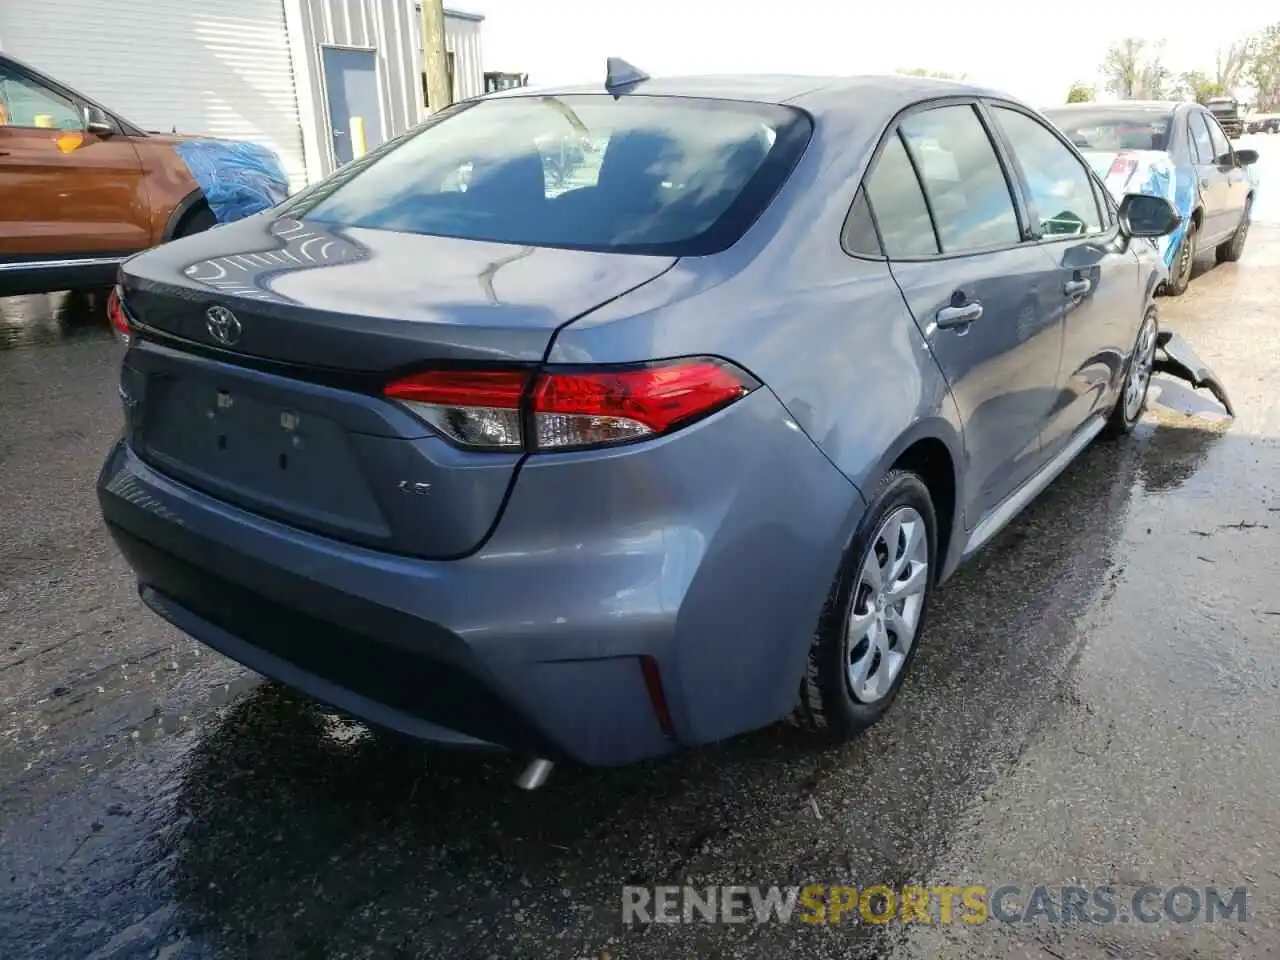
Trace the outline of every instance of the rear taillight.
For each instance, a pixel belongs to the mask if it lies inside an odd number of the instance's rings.
[[[1119,185],[1124,186],[1138,169],[1138,160],[1127,153],[1121,152],[1116,156],[1108,173],[1107,179],[1119,178]]]
[[[114,334],[119,341],[126,346],[131,343],[134,335],[123,300],[121,289],[118,285],[110,291],[107,303],[107,315]]]
[[[623,443],[667,434],[714,412],[753,391],[760,384],[736,366],[715,358],[689,358],[618,368],[566,367],[538,372],[502,370],[438,370],[422,372],[393,382],[385,388],[385,396],[401,403],[448,438],[465,447],[495,450],[569,450]]]
[[[385,396],[399,401],[446,436],[464,446],[503,450],[521,449],[523,445],[521,423],[521,401],[529,376],[528,372],[508,371],[468,371],[441,370],[420,373],[391,383],[384,390]]]

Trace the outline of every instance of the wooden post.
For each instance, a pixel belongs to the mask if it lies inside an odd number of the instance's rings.
[[[449,75],[445,43],[445,30],[443,0],[420,0],[422,41],[423,45],[423,68],[427,99],[426,112],[430,114],[445,108],[453,103],[453,93]]]

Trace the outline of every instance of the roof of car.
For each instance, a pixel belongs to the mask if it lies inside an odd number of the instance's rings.
[[[1105,111],[1110,112],[1158,112],[1169,113],[1180,106],[1186,105],[1184,101],[1131,100],[1110,102],[1090,102],[1062,104],[1044,108],[1046,112],[1058,113],[1065,112]]]
[[[722,75],[657,77],[642,80],[621,95],[674,96],[790,104],[820,110],[834,105],[858,103],[861,96],[875,96],[887,101],[901,101],[904,105],[917,100],[954,95],[986,96],[1012,99],[1006,94],[957,81],[894,74],[851,76],[734,74]],[[557,96],[607,93],[602,80],[600,83],[540,88],[516,88],[489,95],[489,99],[536,95]]]

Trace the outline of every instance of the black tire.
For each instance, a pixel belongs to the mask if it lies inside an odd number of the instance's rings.
[[[837,739],[848,739],[876,723],[891,706],[919,650],[938,569],[936,515],[928,489],[919,476],[906,470],[890,470],[869,498],[871,503],[843,560],[836,582],[825,606],[812,643],[794,718],[801,726],[823,731]],[[846,672],[851,652],[846,645],[846,625],[858,599],[855,593],[863,564],[874,547],[884,521],[905,506],[914,510],[923,521],[928,560],[924,588],[911,645],[888,691],[871,703],[856,699]]]
[[[217,223],[216,218],[207,204],[201,201],[184,216],[175,229],[172,240],[206,231]]]
[[[1148,307],[1124,373],[1121,387],[1114,407],[1102,432],[1103,437],[1113,439],[1125,436],[1132,432],[1146,408],[1151,376],[1151,364],[1154,357],[1155,345],[1159,332],[1159,319],[1156,309],[1153,305]],[[1141,397],[1136,406],[1127,403],[1131,378],[1134,373],[1134,362],[1145,364],[1147,368],[1140,389]],[[1140,357],[1145,344],[1150,352]]]
[[[1166,296],[1181,296],[1188,289],[1198,253],[1198,230],[1196,222],[1193,218],[1190,222],[1174,257],[1171,276],[1164,286]]]
[[[1252,195],[1247,199],[1242,215],[1241,221],[1231,239],[1218,246],[1216,250],[1216,259],[1218,263],[1236,262],[1241,259],[1247,238],[1251,219]]]

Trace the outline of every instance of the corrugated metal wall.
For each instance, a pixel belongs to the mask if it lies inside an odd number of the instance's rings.
[[[420,68],[413,58],[417,35],[415,8],[401,0],[291,0],[290,32],[304,125],[304,143],[308,149],[308,170],[313,180],[335,169],[320,49],[325,45],[375,50],[377,54],[382,128],[390,138],[418,123],[422,113]]]
[[[220,0],[216,4],[181,0],[0,0],[0,30],[5,50],[146,129],[212,135],[257,142],[277,151],[294,187],[302,186],[307,176],[286,16],[281,0]]]
[[[481,21],[445,14],[445,33],[446,49],[454,54],[454,101],[484,95],[483,64],[481,45]]]
[[[115,0],[0,0],[0,29],[7,49],[143,125],[258,140],[278,151],[296,189],[335,170],[321,52],[325,45],[372,50],[377,54],[382,130],[391,138],[419,122],[424,115],[420,14],[413,0]],[[455,101],[483,94],[482,16],[446,11],[446,46],[454,55]],[[140,36],[146,39],[146,51],[130,65],[119,51],[132,49]]]

